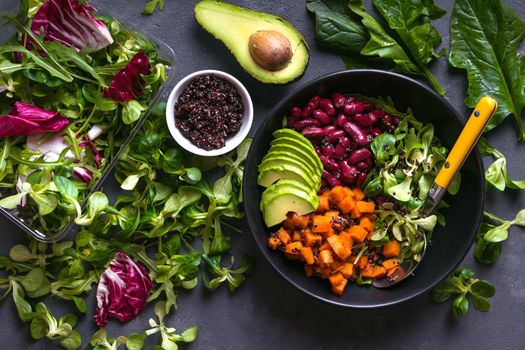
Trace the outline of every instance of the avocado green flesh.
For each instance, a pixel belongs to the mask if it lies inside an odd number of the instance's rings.
[[[303,160],[293,155],[294,154],[273,152],[268,154],[262,159],[261,167],[269,163],[279,163],[285,165],[290,164],[302,169],[315,183],[320,183],[321,178],[319,174],[313,169]]]
[[[295,154],[303,159],[307,162],[312,169],[320,175],[322,174],[323,167],[321,162],[317,154],[308,147],[301,143],[301,142],[289,137],[282,137],[272,141],[269,153],[273,151],[280,151],[278,152],[288,151],[293,154]]]
[[[262,82],[269,83],[282,84],[295,80],[303,74],[307,66],[309,58],[308,47],[301,33],[292,25],[282,18],[271,14],[257,12],[227,3],[213,0],[202,0],[194,7],[195,17],[200,25],[217,39],[222,41],[232,53],[242,67],[254,77]],[[270,71],[259,66],[252,57],[249,50],[249,37],[258,30],[274,30],[284,35],[290,42],[293,54],[291,60],[287,66],[277,71]]]
[[[259,168],[259,175],[257,181],[258,185],[265,187],[269,187],[277,181],[284,179],[293,179],[298,181],[302,183],[309,188],[316,188],[317,186],[315,181],[305,173],[302,169],[292,165],[275,164],[271,164],[267,163],[262,167]]]
[[[294,212],[300,215],[304,215],[316,210],[318,203],[318,198],[313,202],[304,196],[307,194],[303,191],[298,190],[290,186],[285,192],[275,194],[266,202],[261,204],[263,214],[263,218],[267,227],[270,227],[278,224],[285,220],[287,212]]]
[[[312,144],[305,136],[298,132],[292,129],[288,128],[283,128],[275,131],[273,133],[274,138],[289,137],[291,137],[297,139],[307,145],[309,145],[314,152],[315,150]]]
[[[268,203],[275,197],[283,194],[288,193],[290,188],[302,192],[303,198],[307,199],[310,203],[314,204],[318,203],[318,199],[316,191],[312,189],[307,189],[302,183],[292,179],[282,179],[265,190],[262,195],[260,207],[261,207],[261,211],[264,211],[264,205]]]

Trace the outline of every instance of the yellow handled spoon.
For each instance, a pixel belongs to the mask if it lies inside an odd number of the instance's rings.
[[[486,96],[479,100],[475,108],[464,127],[430,188],[422,208],[422,213],[426,216],[431,214],[446,192],[447,189],[452,180],[461,167],[476,144],[486,126],[497,109],[497,101],[490,97]],[[396,284],[400,282],[414,271],[425,254],[427,243],[425,234],[423,234],[424,244],[419,261],[409,260],[402,262],[393,274],[375,280],[371,283],[378,288],[385,288]]]

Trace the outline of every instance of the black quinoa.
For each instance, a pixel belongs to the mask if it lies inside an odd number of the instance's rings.
[[[240,94],[233,84],[225,79],[211,74],[206,74],[194,78],[181,94],[174,107],[176,125],[184,136],[197,146],[206,150],[218,149],[224,147],[226,138],[238,132],[242,124],[244,108]]]

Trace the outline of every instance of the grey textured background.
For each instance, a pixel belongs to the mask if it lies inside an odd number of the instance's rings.
[[[233,243],[236,253],[248,253],[257,261],[257,270],[237,292],[231,295],[224,287],[211,294],[199,286],[191,292],[181,292],[178,299],[179,307],[168,323],[181,330],[197,324],[201,330],[196,341],[184,349],[362,349],[368,347],[387,347],[391,349],[523,349],[523,324],[525,320],[525,277],[524,272],[525,231],[515,228],[511,229],[510,237],[504,244],[502,256],[494,266],[484,266],[475,262],[471,250],[461,265],[477,270],[479,276],[493,282],[497,287],[497,294],[492,300],[492,310],[486,314],[473,310],[467,316],[456,320],[451,316],[448,305],[436,305],[426,295],[400,305],[378,310],[355,310],[339,309],[314,300],[301,293],[277,275],[264,260],[244,224],[244,234],[234,234]],[[305,74],[298,82],[285,86],[274,87],[258,83],[242,70],[224,46],[203,30],[193,19],[193,8],[195,1],[166,0],[165,10],[149,17],[139,14],[147,0],[94,0],[94,5],[102,4],[119,19],[129,22],[147,34],[153,34],[170,45],[176,53],[175,78],[172,84],[191,72],[208,68],[219,69],[237,76],[252,94],[256,116],[251,131],[252,135],[267,113],[280,99],[306,82],[325,74],[343,69],[343,65],[337,56],[321,51],[314,39],[313,22],[306,10],[304,1],[256,1],[240,0],[232,1],[242,6],[283,16],[300,29],[310,46],[310,64]],[[29,326],[18,319],[13,303],[9,298],[0,309],[0,349],[51,349],[56,347],[49,343],[31,341]],[[511,119],[488,135],[489,140],[507,156],[511,178],[525,178],[525,145],[517,143]],[[466,82],[463,72],[448,68],[446,58],[440,58],[431,68],[446,90],[449,101],[467,117],[468,113],[462,102],[466,95]],[[517,211],[525,206],[525,192],[511,191],[500,193],[492,190],[487,195],[487,210],[505,218],[512,218]],[[143,331],[153,313],[151,307],[125,326],[112,321],[107,328],[111,336],[116,336]],[[17,227],[2,217],[0,223],[2,240],[0,254],[5,254],[14,243],[26,241],[23,234]],[[85,345],[95,328],[91,317],[95,307],[93,292],[89,298],[90,313],[82,318],[78,327]],[[442,35],[445,48],[449,47],[449,14],[435,22]],[[73,309],[57,299],[47,301],[56,316]],[[506,0],[525,19],[525,8],[522,0]],[[451,11],[452,0],[437,0],[437,4]],[[104,188],[113,193],[119,188],[109,179]],[[7,5],[5,1],[0,3],[3,11]]]

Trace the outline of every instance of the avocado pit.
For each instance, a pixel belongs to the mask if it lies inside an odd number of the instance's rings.
[[[277,71],[282,69],[290,63],[292,56],[292,50],[290,42],[286,36],[275,30],[258,30],[250,36],[248,45],[250,53],[253,59],[263,68],[270,71]]]

